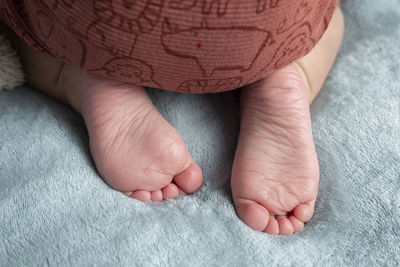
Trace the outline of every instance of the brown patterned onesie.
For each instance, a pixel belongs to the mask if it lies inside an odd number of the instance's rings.
[[[84,69],[107,77],[140,85],[175,91],[191,93],[217,92],[231,90],[256,81],[262,78],[307,54],[321,37],[327,28],[335,7],[340,3],[336,0],[0,0],[0,18],[31,46],[54,57]]]

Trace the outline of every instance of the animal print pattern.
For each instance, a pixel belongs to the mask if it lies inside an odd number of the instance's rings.
[[[326,29],[332,16],[335,6],[339,4],[337,0],[84,0],[0,0],[0,19],[10,26],[20,37],[37,50],[84,69],[110,78],[140,85],[187,93],[202,93],[228,91],[256,81],[285,66],[307,54],[319,40]]]

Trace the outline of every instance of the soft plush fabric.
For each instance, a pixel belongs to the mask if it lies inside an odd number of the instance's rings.
[[[167,0],[123,0],[64,1],[52,0],[0,0],[0,17],[24,39],[37,49],[85,69],[110,78],[147,86],[182,92],[220,92],[234,89],[262,78],[308,53],[324,33],[332,16],[337,0]]]
[[[133,266],[391,266],[400,266],[400,135],[400,80],[400,3],[396,0],[348,0],[342,2],[347,25],[344,43],[336,63],[322,91],[311,107],[314,136],[320,163],[321,177],[315,215],[302,232],[289,236],[272,236],[251,230],[236,217],[230,194],[229,178],[238,130],[238,92],[204,95],[188,95],[149,89],[152,99],[162,113],[180,132],[194,158],[203,169],[205,184],[197,194],[161,203],[141,203],[109,188],[97,174],[88,152],[88,138],[82,118],[67,107],[27,87],[1,92],[0,100],[0,266]]]

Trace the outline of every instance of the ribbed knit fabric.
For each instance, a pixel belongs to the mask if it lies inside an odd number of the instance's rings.
[[[0,0],[0,18],[31,46],[40,51],[89,71],[114,79],[151,87],[190,93],[217,92],[235,89],[258,80],[307,54],[314,46],[327,28],[337,1],[333,0],[102,0],[85,1],[49,0]]]

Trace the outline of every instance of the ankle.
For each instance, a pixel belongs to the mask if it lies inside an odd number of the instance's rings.
[[[66,103],[79,113],[81,113],[80,92],[80,86],[81,70],[75,66],[65,63],[64,62],[57,82],[57,90],[61,92]]]
[[[310,104],[322,88],[322,87],[333,65],[342,42],[344,31],[344,19],[340,7],[337,7],[333,14],[331,21],[325,33],[313,49],[305,56],[295,62],[298,67],[299,67],[307,79],[309,87],[310,99]]]

